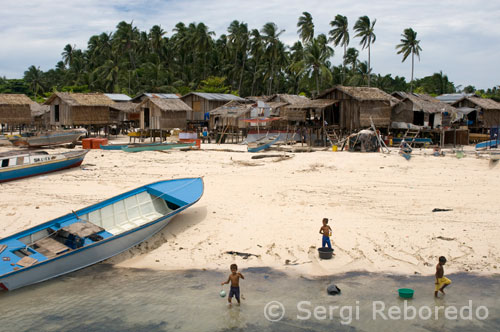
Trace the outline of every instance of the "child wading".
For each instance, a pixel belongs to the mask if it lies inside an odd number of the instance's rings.
[[[332,246],[330,241],[330,237],[332,234],[332,230],[330,226],[328,226],[328,218],[323,218],[322,223],[323,221],[323,225],[320,229],[319,233],[323,235],[322,240],[322,247],[328,246],[328,248],[332,249]]]
[[[444,296],[445,293],[443,288],[447,287],[450,283],[451,285],[451,280],[445,277],[444,276],[444,270],[443,266],[444,266],[447,260],[444,256],[440,256],[442,257],[439,257],[439,262],[436,267],[436,272],[435,277],[436,275],[435,290],[435,297],[438,297],[438,291],[442,292]]]
[[[228,298],[229,305],[231,305],[231,301],[233,296],[235,297],[239,305],[240,303],[240,297],[239,278],[244,279],[244,276],[240,273],[238,272],[238,268],[236,264],[231,264],[230,268],[231,272],[226,282],[222,282],[221,285],[227,284],[231,282],[230,290]]]

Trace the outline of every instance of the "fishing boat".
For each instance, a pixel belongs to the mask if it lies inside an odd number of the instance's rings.
[[[499,146],[500,140],[500,139],[495,139],[497,140],[491,140],[478,143],[475,147],[476,150],[482,150],[490,148],[495,148]]]
[[[259,139],[253,142],[249,142],[247,147],[247,151],[250,152],[259,152],[265,150],[269,148],[274,144],[278,142],[280,138],[278,134],[277,136],[266,136]]]
[[[203,193],[203,181],[200,177],[162,181],[143,186],[74,212],[10,236],[0,240],[0,288],[11,290],[53,278],[88,266],[104,260],[128,249],[146,240],[165,227],[174,216],[198,201]]]
[[[136,146],[144,146],[157,145],[162,144],[161,142],[157,142],[155,143],[149,143],[131,144],[128,143],[124,144],[116,144],[100,145],[100,148],[103,150],[119,150],[121,151],[123,147]]]
[[[65,169],[79,166],[83,160],[88,151],[87,150],[66,152],[62,153],[50,154],[45,151],[30,151],[18,150],[16,151],[12,151],[0,153],[0,183],[57,171]]]
[[[192,147],[196,144],[194,142],[186,143],[188,142],[184,143],[169,143],[155,144],[145,145],[141,144],[137,145],[130,145],[120,148],[123,150],[121,151],[130,152],[154,151],[171,150],[169,149],[180,148]]]
[[[63,130],[49,131],[45,132],[41,132],[31,136],[15,136],[9,137],[9,141],[15,146],[32,147],[50,146],[57,145],[76,143],[79,138],[87,134],[87,130],[83,128],[76,128],[78,129]]]

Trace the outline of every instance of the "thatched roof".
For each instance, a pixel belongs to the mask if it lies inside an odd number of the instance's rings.
[[[269,98],[269,96],[249,96],[244,98],[246,99],[253,102],[264,101],[268,100]]]
[[[333,91],[338,90],[342,92],[359,101],[388,101],[394,104],[400,101],[389,94],[377,88],[371,87],[359,87],[343,86],[339,85],[331,88],[325,91],[318,95],[316,99],[320,99]]]
[[[266,105],[273,109],[275,109],[288,105],[288,103],[286,102],[265,102]]]
[[[453,112],[457,110],[448,104],[437,99],[431,96],[424,94],[420,94],[401,92],[395,92],[391,95],[401,100],[409,100],[412,104],[412,111],[422,111],[428,113],[432,113]]]
[[[30,105],[31,113],[32,117],[35,117],[43,115],[48,112],[50,112],[50,106],[48,105],[42,105],[36,102]]]
[[[149,98],[144,100],[141,104],[141,105],[148,100],[154,104],[158,107],[163,111],[192,111],[192,109],[185,103],[180,99],[172,99],[158,98],[152,97],[154,98]]]
[[[284,102],[291,105],[298,104],[302,104],[310,100],[310,99],[304,96],[287,94],[276,94],[271,96],[264,101],[269,102]]]
[[[110,106],[110,108],[127,113],[137,113],[141,111],[137,108],[138,104],[137,103],[129,102],[118,102],[120,103],[116,103]]]
[[[57,92],[52,94],[49,98],[44,104],[49,105],[57,96],[64,102],[72,106],[108,106],[116,104],[112,99],[101,93],[73,93],[61,92]]]
[[[0,105],[30,105],[34,103],[30,98],[23,94],[0,94]]]
[[[244,104],[237,101],[231,101],[209,112],[211,116],[218,116],[230,118],[237,118],[248,113],[252,109],[252,105],[248,104]]]
[[[465,99],[471,102],[485,110],[500,110],[500,103],[497,102],[492,99],[487,98],[483,98],[475,96],[468,96],[470,97],[465,97],[452,104],[454,105],[460,103],[461,101]]]
[[[322,109],[332,105],[339,101],[336,100],[328,99],[317,99],[313,100],[309,100],[303,103],[299,104],[288,105],[287,108],[300,109]]]

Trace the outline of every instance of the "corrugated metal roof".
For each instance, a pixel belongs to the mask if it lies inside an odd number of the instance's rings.
[[[159,93],[143,93],[148,97],[155,97],[165,99],[178,99],[179,97],[179,96],[175,94]]]
[[[132,98],[124,94],[118,94],[107,93],[103,94],[105,95],[111,99],[111,100],[120,102],[125,101],[130,101]]]
[[[443,94],[439,96],[435,97],[437,99],[443,102],[451,104],[465,97],[468,97],[473,95],[474,94],[455,93],[451,94]]]
[[[205,99],[209,100],[230,101],[240,101],[244,102],[247,101],[243,98],[231,94],[211,93],[196,92],[192,92],[186,95],[193,94]]]

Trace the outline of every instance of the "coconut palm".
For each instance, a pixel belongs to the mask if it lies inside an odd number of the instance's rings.
[[[306,44],[313,40],[314,36],[314,25],[311,14],[307,12],[303,12],[298,21],[297,26],[299,28],[297,32],[299,35],[303,43]]]
[[[417,55],[420,60],[420,51],[422,50],[419,44],[421,40],[417,40],[417,33],[411,28],[407,28],[402,35],[403,39],[401,39],[401,44],[396,45],[396,49],[400,49],[396,54],[403,54],[402,62],[404,62],[411,53],[412,57],[412,68],[411,75],[410,92],[413,92],[414,65],[414,56]]]
[[[346,16],[336,15],[335,19],[329,23],[334,28],[329,31],[330,39],[334,44],[336,46],[340,45],[344,47],[344,51],[342,73],[342,84],[344,84],[345,76],[345,72],[347,47],[350,41],[348,27],[348,20]]]
[[[279,30],[277,25],[271,22],[267,22],[263,27],[261,31],[263,35],[263,40],[265,44],[265,54],[266,60],[268,60],[270,65],[270,69],[268,77],[269,78],[268,89],[267,94],[270,95],[272,91],[272,86],[275,73],[275,66],[279,56],[280,45],[279,36],[286,30]]]
[[[40,69],[39,67],[36,67],[32,65],[28,69],[28,70],[24,72],[24,79],[28,84],[30,89],[33,93],[35,97],[35,101],[37,98],[37,94],[38,96],[39,92],[44,90],[43,85],[43,73]]]
[[[374,33],[374,25],[377,23],[375,18],[372,23],[368,16],[363,16],[358,19],[354,26],[354,30],[358,33],[354,36],[361,38],[360,44],[362,47],[362,49],[368,48],[368,86],[370,86],[371,64],[371,60],[370,53],[371,45],[376,41],[376,36]]]

